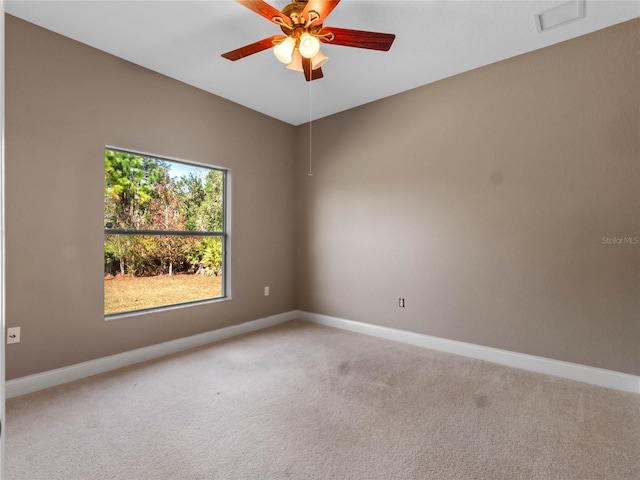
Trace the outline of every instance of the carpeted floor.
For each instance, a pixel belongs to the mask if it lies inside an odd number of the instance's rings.
[[[6,472],[7,480],[190,479],[440,479],[615,480],[640,478],[640,395],[624,393],[423,349],[367,336],[296,321],[194,350],[13,399],[7,401]]]

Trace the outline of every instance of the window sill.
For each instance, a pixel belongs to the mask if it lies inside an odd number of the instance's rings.
[[[111,314],[103,316],[105,321],[119,320],[124,319],[169,311],[210,304],[225,302],[231,300],[231,297],[222,297],[195,301],[146,309]]]

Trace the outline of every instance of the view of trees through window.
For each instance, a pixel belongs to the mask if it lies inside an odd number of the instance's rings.
[[[105,175],[104,192],[105,204],[104,269],[105,315],[221,297],[225,296],[223,279],[225,260],[225,171],[106,148],[105,153]]]

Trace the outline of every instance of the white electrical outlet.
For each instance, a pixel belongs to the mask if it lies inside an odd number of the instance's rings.
[[[11,328],[7,328],[7,344],[19,343],[20,341],[20,327],[9,327]]]
[[[264,289],[264,294],[265,296],[269,296],[270,292],[269,286],[265,286]]]

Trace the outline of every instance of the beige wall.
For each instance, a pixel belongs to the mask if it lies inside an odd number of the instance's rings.
[[[313,123],[313,177],[308,177],[308,127],[299,127],[298,210],[298,308],[308,311],[640,375],[640,245],[603,245],[603,237],[640,237],[640,122],[639,19],[492,65],[324,119]],[[406,308],[398,309],[398,297],[406,298]]]
[[[315,312],[640,375],[640,245],[602,245],[602,237],[640,236],[639,20],[493,65],[315,122],[313,128],[314,177],[308,177],[308,127],[293,127],[8,16],[6,90],[7,326],[22,326],[22,343],[6,347],[7,379],[19,377],[298,308]],[[103,146],[107,144],[233,169],[233,299],[229,301],[108,322],[102,316]],[[270,138],[297,134],[300,148],[274,151],[264,147]],[[398,296],[406,299],[406,309],[397,308]],[[263,285],[271,286],[271,296],[263,297]]]
[[[274,137],[281,138],[296,133],[293,127],[17,19],[7,15],[6,32],[6,182],[7,326],[22,326],[22,342],[6,349],[7,380],[294,309],[294,197],[293,150],[263,148]],[[106,322],[103,318],[103,151],[106,144],[229,168],[233,175],[232,300],[224,302]],[[270,297],[263,297],[263,286],[270,285]]]

